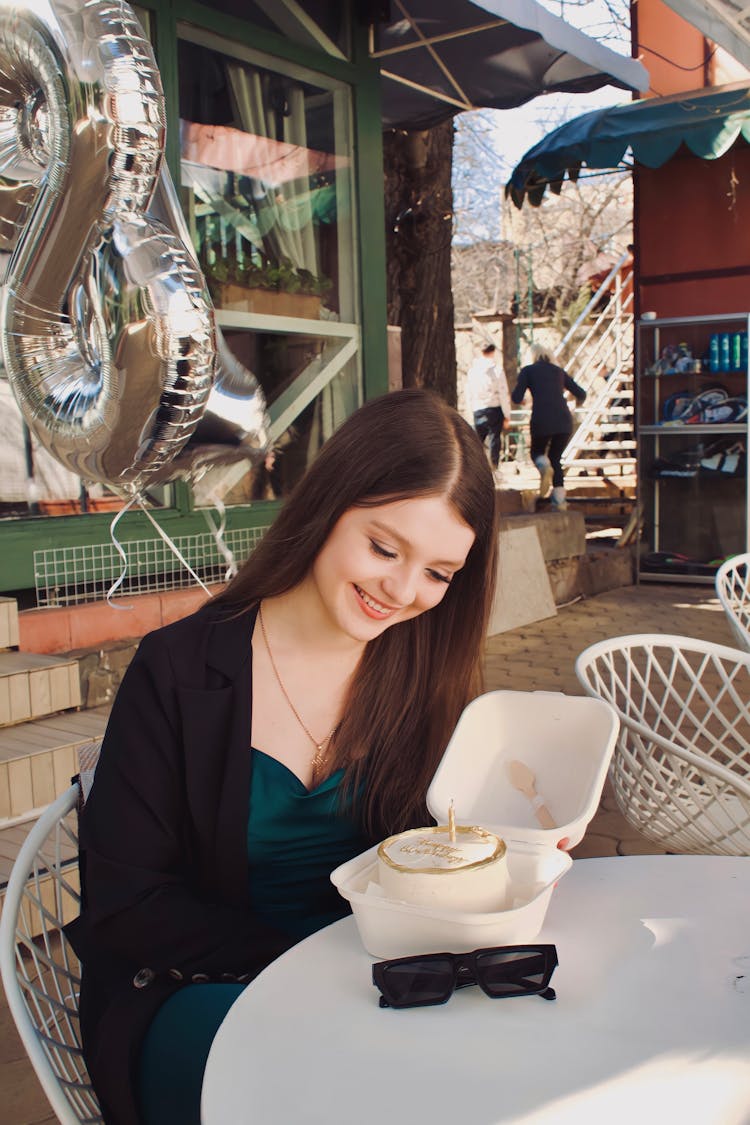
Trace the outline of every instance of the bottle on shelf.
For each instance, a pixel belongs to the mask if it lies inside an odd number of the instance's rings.
[[[709,349],[709,366],[711,373],[718,373],[720,370],[720,341],[718,333],[713,333],[710,338]]]
[[[720,344],[720,365],[719,370],[723,372],[731,371],[731,335],[727,331],[720,334],[719,346]]]
[[[741,344],[742,335],[739,331],[732,334],[731,343],[731,367],[732,371],[740,371],[742,368],[742,342]]]

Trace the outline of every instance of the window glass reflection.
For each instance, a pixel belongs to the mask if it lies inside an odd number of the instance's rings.
[[[185,27],[179,48],[182,199],[191,233],[229,348],[261,384],[271,416],[275,448],[267,463],[252,470],[245,464],[213,470],[195,491],[196,503],[209,502],[209,484],[225,503],[242,503],[285,496],[333,429],[358,405],[359,377],[357,311],[352,225],[349,88],[314,74],[246,52],[239,59],[215,38]]]
[[[350,318],[352,309],[342,310],[339,227],[350,222],[349,158],[336,152],[336,117],[340,93],[239,61],[194,43],[180,42],[180,118],[183,185],[191,229],[216,307],[281,315],[320,316],[320,309]],[[303,302],[288,301],[295,296],[314,299]]]

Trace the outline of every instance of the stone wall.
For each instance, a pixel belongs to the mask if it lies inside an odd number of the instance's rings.
[[[585,520],[579,512],[571,511],[508,514],[500,510],[500,530],[521,526],[532,526],[536,528],[552,591],[555,604],[559,606],[579,597],[589,597],[605,591],[633,584],[635,577],[635,549],[628,547],[593,548],[586,539]]]

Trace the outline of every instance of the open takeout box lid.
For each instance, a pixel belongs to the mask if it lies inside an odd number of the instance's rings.
[[[330,879],[351,905],[363,945],[373,956],[389,958],[427,952],[460,951],[533,940],[540,931],[553,890],[572,864],[571,857],[556,846],[566,836],[572,846],[580,841],[598,805],[620,723],[613,709],[604,701],[546,692],[494,691],[477,698],[463,711],[427,793],[428,808],[439,824],[446,824],[452,800],[457,824],[476,825],[498,833],[507,842],[508,884],[505,909],[481,914],[417,906],[385,897],[378,883],[377,846],[333,870]],[[540,828],[528,797],[515,790],[508,779],[507,762],[517,758],[533,770],[538,790],[558,826],[553,829]]]
[[[597,808],[618,733],[619,721],[613,707],[601,700],[558,693],[497,690],[478,697],[464,709],[427,792],[427,806],[438,824],[447,824],[449,807],[453,800],[457,824],[481,826],[499,834],[509,845],[514,841],[554,847],[567,836],[570,848],[580,842]],[[520,760],[534,772],[536,792],[549,810],[556,825],[554,829],[541,828],[529,798],[512,786],[508,773],[508,762]]]

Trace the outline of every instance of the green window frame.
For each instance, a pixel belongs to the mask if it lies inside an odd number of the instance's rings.
[[[356,4],[351,0],[351,59],[307,46],[190,0],[146,0],[138,7],[146,12],[165,91],[168,122],[166,157],[175,183],[179,183],[179,160],[177,43],[179,26],[187,25],[211,33],[261,55],[350,86],[352,90],[352,156],[354,168],[358,284],[360,297],[360,336],[362,397],[366,400],[388,391],[387,363],[383,173],[379,81],[377,65],[368,57],[366,28],[356,18]],[[34,552],[46,547],[72,548],[110,541],[111,514],[93,513],[55,517],[14,517],[0,521],[3,548],[0,566],[0,595],[35,589]],[[171,505],[154,513],[162,530],[172,538],[207,532],[205,513],[195,507],[191,488],[184,480],[173,483]],[[226,509],[226,531],[267,526],[279,511],[281,501],[259,501]],[[155,533],[146,516],[136,510],[126,515],[119,527],[120,540],[153,539]]]

